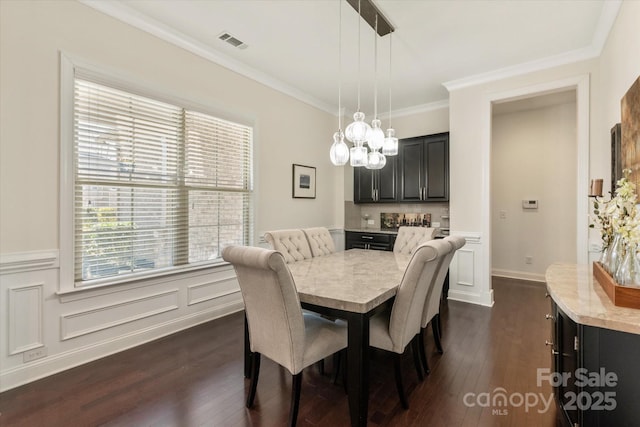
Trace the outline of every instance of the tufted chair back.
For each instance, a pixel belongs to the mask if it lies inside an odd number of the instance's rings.
[[[276,251],[255,247],[229,246],[223,250],[223,259],[234,266],[245,306],[250,339],[251,351],[260,353],[283,366],[293,373],[297,373],[302,370],[305,340],[305,329],[302,311],[294,282],[281,254]]]
[[[422,317],[421,327],[424,329],[434,316],[439,313],[441,296],[443,288],[444,280],[448,271],[449,266],[456,251],[465,245],[466,241],[464,237],[460,236],[448,236],[442,240],[451,246],[450,251],[444,256],[440,265],[439,264],[437,275],[435,279],[434,285],[425,302],[425,305]]]
[[[394,245],[393,253],[406,254],[412,254],[415,249],[421,244],[433,239],[436,232],[436,228],[414,227],[400,227]]]
[[[264,234],[265,239],[273,249],[282,253],[286,263],[290,263],[312,258],[312,253],[307,238],[302,230],[298,229],[287,229],[285,230],[269,231]]]
[[[307,228],[303,230],[308,240],[313,257],[321,256],[330,254],[336,251],[334,243],[330,233],[328,229],[324,227],[317,227],[313,228]]]

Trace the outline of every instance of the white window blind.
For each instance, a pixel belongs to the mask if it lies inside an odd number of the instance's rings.
[[[98,83],[77,72],[74,81],[74,239],[75,281],[81,285],[93,280],[189,265],[213,263],[220,260],[222,247],[232,244],[249,244],[252,231],[252,128],[164,102]]]

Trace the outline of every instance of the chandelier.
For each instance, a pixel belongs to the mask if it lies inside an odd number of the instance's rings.
[[[386,163],[386,156],[398,154],[398,141],[395,137],[395,130],[389,125],[386,136],[381,127],[381,122],[377,116],[377,37],[392,33],[394,29],[373,4],[369,0],[365,0],[365,10],[362,9],[362,0],[347,0],[358,12],[359,17],[366,20],[374,29],[374,56],[375,60],[374,71],[374,117],[370,126],[365,120],[365,116],[360,107],[360,19],[358,23],[358,78],[357,111],[353,116],[354,120],[343,133],[341,115],[341,55],[342,11],[341,1],[339,3],[339,47],[338,51],[339,59],[338,110],[338,131],[333,134],[333,143],[330,150],[330,158],[332,163],[337,166],[345,165],[349,160],[352,167],[365,167],[369,169],[382,169]],[[391,82],[391,36],[390,34],[389,65],[389,79]],[[391,113],[391,88],[389,83],[389,120]],[[345,136],[354,146],[349,148],[344,140]]]

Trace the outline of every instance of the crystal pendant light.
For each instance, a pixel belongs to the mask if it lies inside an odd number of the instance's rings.
[[[338,52],[339,59],[338,63],[339,67],[338,86],[338,131],[333,134],[333,143],[330,150],[330,158],[333,165],[338,166],[345,165],[349,160],[349,148],[344,141],[344,134],[342,130],[341,92],[341,16],[342,2],[339,2],[339,47]]]
[[[349,160],[349,148],[344,141],[344,134],[340,128],[333,136],[334,141],[331,147],[330,152],[330,158],[333,165],[337,166],[341,166],[346,164]]]
[[[383,143],[382,152],[384,155],[391,156],[398,154],[398,138],[395,137],[395,131],[391,125],[391,67],[392,61],[391,63],[392,55],[391,57],[392,47],[392,37],[393,31],[389,35],[389,100],[389,128],[387,129],[387,133]]]
[[[374,33],[374,120],[372,120],[372,125],[371,130],[368,136],[368,144],[372,151],[368,155],[368,164],[365,166],[369,169],[380,169],[386,165],[386,159],[383,154],[378,151],[383,147],[384,139],[384,133],[380,127],[382,122],[377,117],[377,42],[378,22],[376,14]]]
[[[357,100],[358,104],[357,112],[353,114],[354,122],[348,125],[345,131],[345,137],[356,145],[350,150],[353,154],[353,148],[362,148],[367,149],[361,146],[367,141],[367,138],[371,130],[369,124],[364,121],[365,115],[360,110],[360,31],[361,12],[360,5],[360,0],[359,0],[358,5],[358,82],[358,98]],[[363,164],[354,165],[353,158],[351,164],[353,166],[362,166]]]

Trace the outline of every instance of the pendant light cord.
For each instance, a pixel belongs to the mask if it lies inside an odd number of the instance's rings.
[[[392,68],[392,37],[393,31],[391,31],[389,35],[389,41],[390,39],[389,48],[389,128],[392,128],[391,123],[391,90]]]
[[[377,48],[378,26],[378,15],[376,14],[375,20],[374,43],[374,119],[378,119],[377,112],[377,88],[378,90],[377,81]]]
[[[342,49],[341,49],[342,21],[342,3],[343,2],[339,1],[339,44],[339,58],[338,63],[339,67],[338,86],[338,113],[339,127],[339,131],[342,131],[342,119],[341,114],[342,110],[341,105],[341,53]]]
[[[359,14],[358,21],[358,83],[357,106],[357,112],[361,111],[360,108],[360,83],[361,71],[360,48],[361,40],[360,21],[362,20],[361,9],[361,0],[358,0],[358,16]]]

